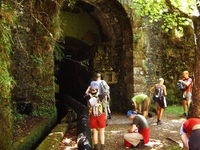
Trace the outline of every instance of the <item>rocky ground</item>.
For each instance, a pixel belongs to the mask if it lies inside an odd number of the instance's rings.
[[[161,125],[157,125],[156,122],[156,116],[150,117],[146,119],[148,120],[150,127],[150,142],[144,146],[140,148],[133,148],[136,150],[162,150],[181,150],[181,143],[179,131],[181,125],[186,119],[174,114],[164,114],[163,117],[163,122],[165,122]],[[123,143],[123,136],[127,131],[128,127],[129,129],[132,121],[128,120],[125,114],[113,114],[111,119],[108,120],[108,125],[105,132],[106,138],[106,150],[122,150],[126,149]],[[58,150],[75,150],[77,149],[76,144],[76,125],[75,125],[71,127],[71,128],[66,134],[63,140],[60,145],[60,149]]]

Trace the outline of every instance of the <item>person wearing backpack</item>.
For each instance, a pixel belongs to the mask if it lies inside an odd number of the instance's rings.
[[[98,84],[99,88],[99,92],[102,96],[101,99],[102,97],[103,107],[104,111],[107,119],[111,119],[111,115],[110,104],[110,88],[106,81],[101,79],[101,75],[100,73],[96,73],[95,75],[95,79]]]
[[[95,81],[97,82],[98,86],[99,92],[101,96],[100,98],[101,98],[103,106],[103,110],[105,113],[107,119],[111,119],[111,115],[110,102],[111,98],[110,100],[110,88],[106,81],[101,79],[101,75],[100,73],[96,73],[95,76]],[[90,86],[89,86],[85,93],[85,94],[89,94],[88,93],[90,89]]]
[[[191,95],[192,80],[189,76],[189,72],[185,70],[184,72],[183,70],[182,76],[183,74],[183,78],[177,82],[180,82],[186,86],[187,86],[187,88],[183,90],[183,97],[182,101],[184,112],[182,116],[185,117],[187,116],[187,111],[189,108],[191,100],[192,94]]]
[[[150,89],[150,93],[153,94],[153,99],[156,105],[157,109],[157,125],[159,125],[163,123],[161,120],[162,118],[163,112],[165,107],[167,107],[166,96],[167,95],[166,86],[164,84],[164,79],[162,78],[160,78],[157,84],[154,84]]]
[[[84,96],[84,97],[88,102],[89,114],[89,118],[90,128],[92,129],[93,135],[93,139],[94,145],[93,150],[98,150],[98,140],[99,138],[100,139],[101,145],[101,150],[104,150],[105,148],[105,136],[106,118],[104,111],[103,113],[103,108],[101,98],[100,100],[101,95],[98,91],[98,85],[96,81],[92,81],[90,84],[90,89],[87,95]],[[100,136],[100,138],[98,136],[98,132]]]

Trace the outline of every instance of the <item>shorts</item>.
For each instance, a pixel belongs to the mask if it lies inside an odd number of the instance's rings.
[[[103,113],[99,116],[94,116],[90,115],[90,128],[93,128],[91,129],[96,128],[104,128],[106,125],[106,118],[105,113]]]
[[[167,104],[166,97],[162,97],[162,99],[160,100],[155,101],[156,106],[158,106],[162,108],[166,108],[167,106]]]
[[[200,144],[199,140],[200,136],[200,129],[195,129],[197,130],[192,130],[192,132],[189,139],[189,150],[199,150],[200,148]]]
[[[148,97],[146,97],[142,104],[142,113],[144,111],[148,111],[149,109],[150,102],[150,98]]]
[[[191,92],[183,92],[183,100],[185,100],[190,101],[192,96]]]

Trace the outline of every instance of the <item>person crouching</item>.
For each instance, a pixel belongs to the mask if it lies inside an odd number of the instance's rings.
[[[127,113],[127,116],[129,120],[133,120],[133,121],[132,125],[130,129],[128,129],[128,134],[127,132],[124,136],[124,143],[126,147],[130,147],[134,146],[135,147],[141,144],[141,142],[143,146],[143,144],[147,144],[149,141],[150,135],[150,131],[148,123],[145,117],[139,114],[138,115],[136,111],[129,110]]]

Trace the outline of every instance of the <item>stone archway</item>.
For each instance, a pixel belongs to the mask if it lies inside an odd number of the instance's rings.
[[[89,72],[89,76],[92,77],[92,73],[97,72],[95,71],[101,72],[104,78],[109,84],[111,88],[111,94],[112,100],[111,104],[113,111],[122,111],[127,109],[126,105],[130,98],[134,94],[133,87],[133,49],[132,28],[128,17],[123,7],[119,2],[115,0],[107,1],[82,0],[81,2],[78,2],[75,11],[69,11],[75,14],[80,13],[80,9],[91,17],[95,23],[98,30],[95,34],[100,36],[94,40],[94,32],[86,29],[85,33],[79,33],[80,35],[78,36],[73,33],[70,34],[66,33],[65,37],[72,37],[88,44],[89,51],[91,51],[91,55],[87,57],[90,61],[92,68]],[[87,87],[90,79],[85,77],[86,82],[82,86],[82,90]],[[76,31],[80,28],[85,29],[84,25],[80,23],[79,25],[72,28],[77,28]],[[64,19],[63,22],[69,22],[73,20]],[[70,91],[66,91],[66,95],[70,93]],[[82,93],[84,91],[76,91]],[[80,51],[79,50],[79,54],[82,55]],[[83,78],[81,80],[79,76],[80,82]],[[78,89],[75,88],[71,90]]]

